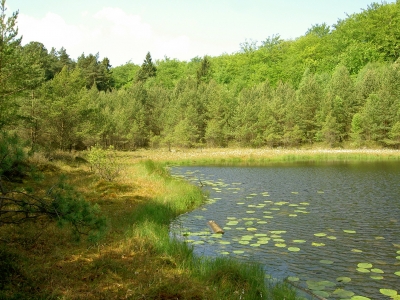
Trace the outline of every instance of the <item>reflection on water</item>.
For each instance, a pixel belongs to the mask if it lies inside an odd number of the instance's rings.
[[[196,254],[209,256],[228,255],[245,260],[255,260],[265,265],[266,272],[275,278],[287,278],[318,295],[330,299],[349,299],[353,296],[359,295],[373,299],[390,299],[379,290],[384,289],[400,292],[400,164],[396,162],[386,163],[369,163],[294,164],[265,167],[179,167],[170,169],[175,176],[181,176],[200,186],[209,196],[208,203],[196,210],[179,217],[171,226],[173,233],[192,244]],[[215,220],[225,231],[224,235],[212,234],[207,224],[207,220]]]

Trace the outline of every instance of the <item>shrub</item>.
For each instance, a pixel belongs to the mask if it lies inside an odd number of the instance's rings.
[[[97,145],[92,147],[88,153],[87,158],[88,156],[88,161],[91,165],[91,169],[103,179],[109,181],[113,181],[120,173],[120,167],[117,163],[117,156],[116,152],[112,146],[105,150]]]

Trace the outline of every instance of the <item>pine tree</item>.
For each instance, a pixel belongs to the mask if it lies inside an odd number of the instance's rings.
[[[152,60],[150,52],[149,51],[146,55],[146,57],[140,69],[137,74],[137,78],[136,81],[140,82],[144,82],[148,79],[152,77],[155,77],[157,73],[157,69]]]

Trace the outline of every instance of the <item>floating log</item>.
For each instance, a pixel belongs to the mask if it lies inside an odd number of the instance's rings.
[[[215,221],[211,220],[207,222],[209,223],[208,224],[214,233],[224,234],[224,231],[223,230]]]

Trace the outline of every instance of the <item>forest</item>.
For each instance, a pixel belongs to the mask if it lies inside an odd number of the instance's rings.
[[[18,11],[8,15],[3,1],[0,18],[0,131],[15,135],[28,142],[32,150],[50,153],[55,150],[82,150],[95,145],[123,150],[134,150],[138,148],[180,147],[297,147],[320,144],[326,147],[384,147],[399,148],[400,142],[400,3],[373,3],[359,13],[350,15],[331,26],[324,23],[312,25],[304,35],[292,40],[282,40],[278,33],[261,42],[247,40],[241,44],[237,52],[214,57],[204,56],[185,61],[170,58],[154,61],[148,52],[141,66],[129,62],[124,65],[113,67],[107,57],[99,61],[99,54],[84,54],[73,60],[65,48],[48,50],[39,42],[31,42],[23,46],[17,27]]]

